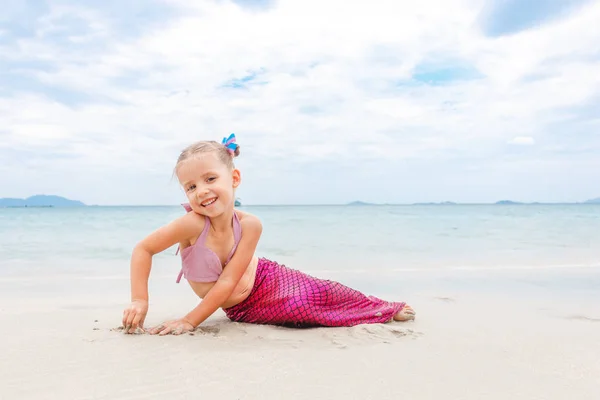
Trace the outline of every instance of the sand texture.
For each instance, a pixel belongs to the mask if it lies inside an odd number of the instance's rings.
[[[600,388],[600,315],[597,305],[558,299],[554,302],[452,293],[420,293],[410,298],[419,316],[415,322],[336,328],[295,329],[232,323],[219,311],[193,333],[179,336],[125,335],[120,327],[120,318],[125,302],[102,290],[95,291],[91,282],[61,282],[65,287],[92,285],[77,297],[66,296],[69,290],[34,291],[36,283],[10,282],[13,291],[3,291],[0,313],[2,355],[0,363],[0,399],[177,399],[190,398],[233,399],[542,399],[597,399]],[[152,300],[146,327],[180,316],[189,308],[191,299],[187,291],[181,288],[172,295],[159,294]]]

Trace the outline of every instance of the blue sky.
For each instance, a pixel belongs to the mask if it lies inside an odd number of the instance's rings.
[[[23,1],[9,0],[0,18],[0,197],[25,197],[40,193],[60,195],[93,204],[177,204],[185,198],[170,175],[180,150],[195,140],[220,139],[234,131],[243,150],[238,162],[244,180],[238,194],[246,204],[337,204],[358,200],[386,203],[404,203],[438,201],[491,202],[502,199],[559,202],[579,201],[600,196],[600,61],[600,32],[595,27],[600,19],[600,0],[481,1],[477,0],[426,0],[415,4],[386,0],[368,2],[267,0],[143,1],[116,2]]]

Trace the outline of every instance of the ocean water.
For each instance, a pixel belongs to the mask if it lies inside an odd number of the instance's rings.
[[[424,288],[442,283],[458,288],[465,286],[486,288],[508,280],[532,287],[600,293],[600,205],[471,205],[373,206],[245,206],[240,209],[259,216],[263,223],[263,234],[257,250],[257,254],[322,277],[339,279],[349,284],[380,291],[391,290],[399,285]],[[155,229],[184,213],[181,206],[153,207],[16,208],[0,208],[0,279],[61,276],[108,277],[128,278],[131,251],[134,245]],[[173,247],[155,257],[152,275],[174,280],[179,270],[180,260]]]

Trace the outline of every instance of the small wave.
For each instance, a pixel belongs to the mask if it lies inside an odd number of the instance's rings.
[[[307,270],[302,271],[311,274],[327,273],[328,274],[337,274],[341,273],[348,274],[381,273],[394,272],[434,272],[457,271],[490,271],[497,270],[501,271],[514,270],[539,270],[582,269],[593,269],[600,268],[600,263],[594,263],[590,264],[571,264],[549,265],[507,265],[485,266],[476,265],[432,267],[388,268],[376,268],[336,270],[329,269]]]

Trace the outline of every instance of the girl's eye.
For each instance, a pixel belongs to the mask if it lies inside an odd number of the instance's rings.
[[[215,177],[211,177],[207,179],[209,180],[207,181],[211,182],[217,179]]]
[[[187,191],[189,191],[193,190],[196,186],[194,185],[192,185],[188,187]]]

